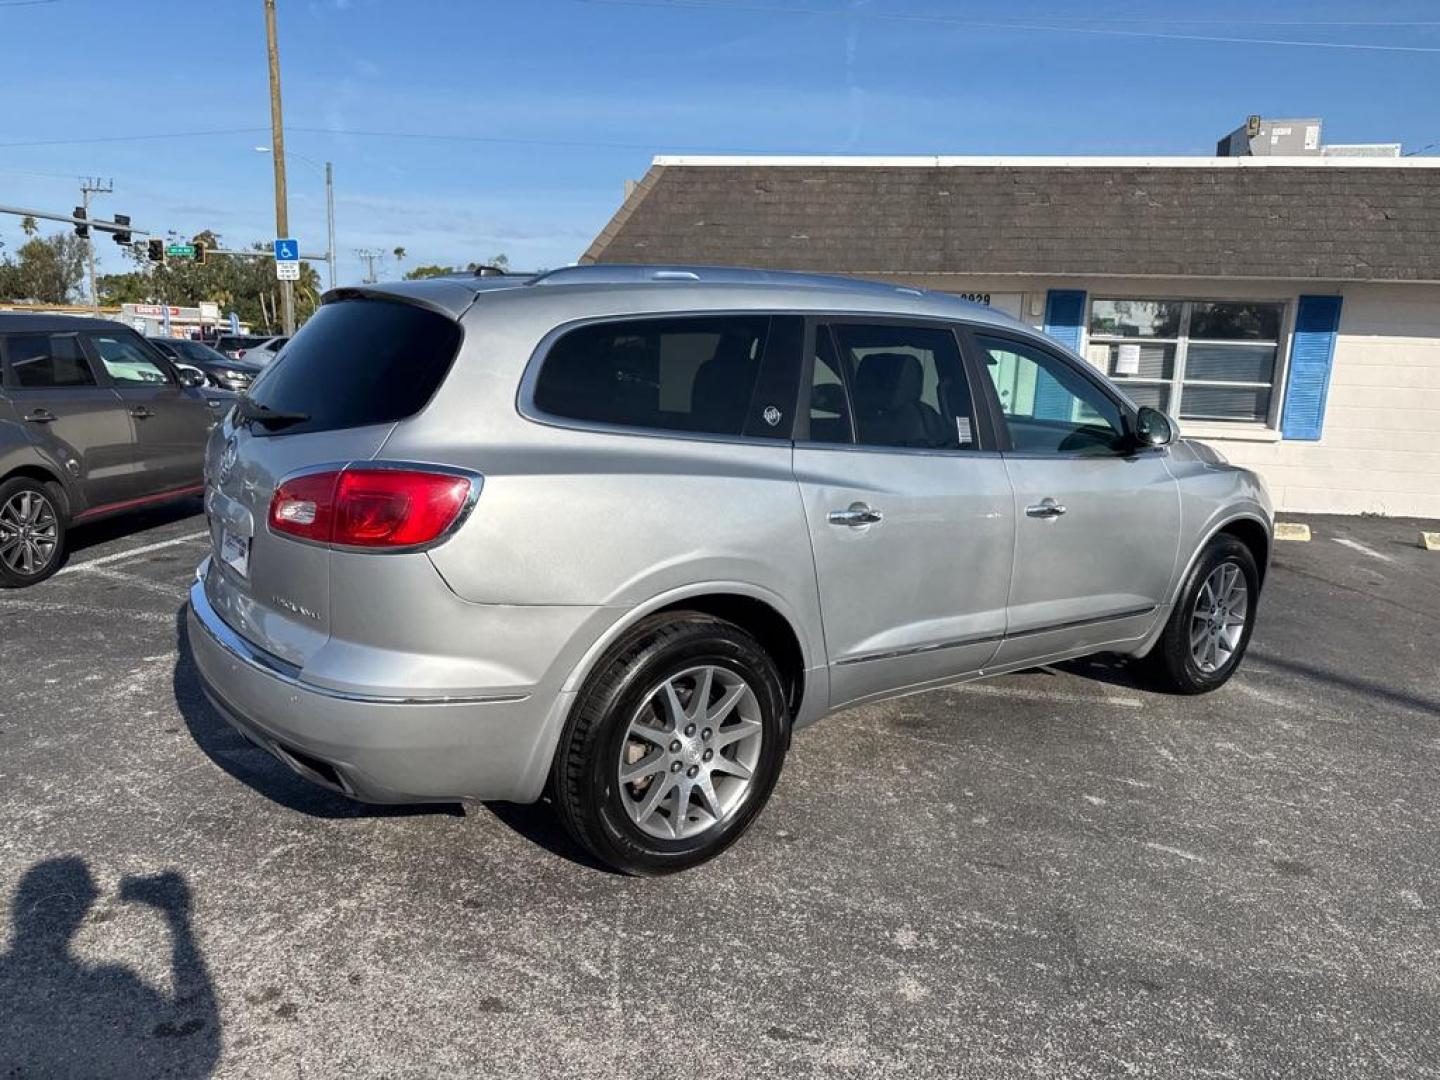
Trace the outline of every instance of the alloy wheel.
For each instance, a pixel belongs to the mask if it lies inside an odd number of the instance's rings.
[[[1247,623],[1249,602],[1249,588],[1242,569],[1234,562],[1223,562],[1212,570],[1197,594],[1190,629],[1191,657],[1203,674],[1213,674],[1226,666],[1238,648]]]
[[[21,490],[10,497],[0,509],[0,560],[11,572],[29,577],[42,573],[56,556],[58,545],[58,518],[53,504],[39,491]]]
[[[761,708],[755,691],[741,675],[725,667],[706,665],[680,671],[652,690],[633,716],[623,739],[617,773],[621,800],[632,822],[647,835],[667,840],[690,839],[720,824],[742,804],[759,766],[763,739]]]

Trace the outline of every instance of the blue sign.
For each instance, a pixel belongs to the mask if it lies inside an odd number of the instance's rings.
[[[240,321],[237,313],[231,311],[228,316],[229,329],[232,335],[238,335],[240,332]]]
[[[298,241],[294,238],[274,239],[274,251],[275,259],[279,262],[298,262],[300,257]]]

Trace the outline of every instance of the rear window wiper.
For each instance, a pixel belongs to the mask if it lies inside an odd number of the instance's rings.
[[[243,423],[257,422],[268,430],[275,430],[310,420],[310,414],[294,411],[280,411],[242,396],[237,404],[237,417]]]

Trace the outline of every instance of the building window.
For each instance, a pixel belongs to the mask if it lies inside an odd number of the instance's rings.
[[[1183,420],[1264,423],[1271,418],[1284,309],[1281,303],[1096,298],[1093,302],[1089,328],[1090,360],[1113,378],[1137,404],[1157,407]]]

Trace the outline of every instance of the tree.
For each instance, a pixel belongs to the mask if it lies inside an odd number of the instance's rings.
[[[21,226],[22,232],[28,237],[34,237],[38,232],[38,222],[36,218],[30,215],[25,215],[22,219]]]
[[[435,264],[418,266],[403,275],[403,280],[417,280],[438,277],[453,274],[458,272],[455,267]]]
[[[397,267],[405,259],[407,254],[406,249],[402,246],[398,246],[394,248],[392,253],[397,263]]]
[[[467,265],[467,270],[474,271],[486,266],[491,266],[504,271],[509,269],[509,262],[508,255],[501,253],[491,256],[491,257],[483,263],[471,262]]]
[[[60,304],[70,300],[83,277],[85,262],[85,242],[68,232],[44,238],[35,235],[31,228],[38,228],[32,217],[21,222],[29,239],[17,251],[18,259],[4,258],[0,262],[0,292],[5,298],[31,300],[43,303]]]
[[[234,311],[245,322],[260,331],[279,332],[279,287],[273,259],[211,255],[203,266],[190,260],[172,259],[161,265],[150,264],[141,247],[126,252],[137,267],[131,272],[101,276],[96,286],[107,303],[154,302],[193,306],[205,300],[217,303],[223,312]],[[295,292],[297,322],[303,322],[318,307],[321,288],[319,272],[309,262],[302,262]],[[219,235],[207,230],[194,236],[190,242],[205,242],[212,250],[222,246]],[[249,248],[257,253],[270,250],[267,243],[255,242]]]

